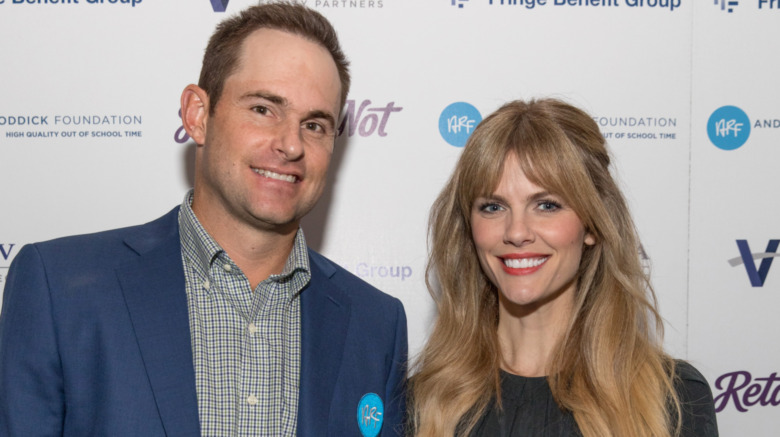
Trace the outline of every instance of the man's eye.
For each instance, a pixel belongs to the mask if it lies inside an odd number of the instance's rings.
[[[324,132],[324,130],[323,126],[318,123],[314,122],[306,122],[308,123],[304,123],[304,127],[309,130],[320,132]]]
[[[266,115],[268,112],[268,108],[264,106],[255,106],[251,109],[255,112],[262,115]]]

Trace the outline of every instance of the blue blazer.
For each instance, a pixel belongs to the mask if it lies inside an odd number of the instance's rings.
[[[200,430],[178,222],[178,207],[163,217],[144,225],[25,246],[13,261],[7,277],[0,320],[0,436],[200,436]],[[385,406],[380,436],[403,435],[404,391],[407,351],[406,316],[399,300],[382,293],[310,249],[311,281],[301,294],[302,341],[298,423],[298,436],[362,436],[358,426],[358,403],[366,393],[377,393]]]

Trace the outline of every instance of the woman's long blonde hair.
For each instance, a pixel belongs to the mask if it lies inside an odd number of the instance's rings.
[[[497,290],[480,268],[471,233],[470,213],[476,197],[491,195],[499,182],[507,155],[517,156],[523,171],[532,182],[557,195],[577,213],[587,231],[596,237],[596,244],[585,248],[581,262],[572,321],[550,359],[548,380],[555,400],[562,409],[571,411],[584,437],[679,435],[680,407],[674,388],[674,361],[662,351],[663,325],[656,308],[656,298],[640,262],[638,238],[625,201],[609,170],[610,158],[597,125],[588,114],[559,100],[547,99],[527,102],[517,101],[506,104],[484,120],[471,135],[451,177],[432,207],[430,222],[430,251],[426,281],[439,313],[428,342],[413,367],[410,395],[410,432],[416,436],[467,435],[495,397],[500,399]]]

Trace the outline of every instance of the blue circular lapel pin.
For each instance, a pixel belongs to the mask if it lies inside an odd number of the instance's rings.
[[[364,437],[376,437],[380,432],[383,422],[384,410],[382,400],[377,394],[371,393],[367,393],[359,400],[357,412],[357,418],[359,429]]]

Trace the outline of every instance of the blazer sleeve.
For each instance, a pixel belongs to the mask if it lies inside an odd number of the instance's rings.
[[[0,436],[62,436],[65,407],[62,370],[54,324],[52,303],[45,265],[35,245],[26,245],[16,256],[10,267],[3,295],[3,304],[0,316]]]
[[[406,388],[408,355],[407,322],[403,306],[398,302],[396,309],[396,324],[394,348],[386,389],[385,399],[387,399],[389,404],[385,411],[382,436],[404,436],[406,409]]]

